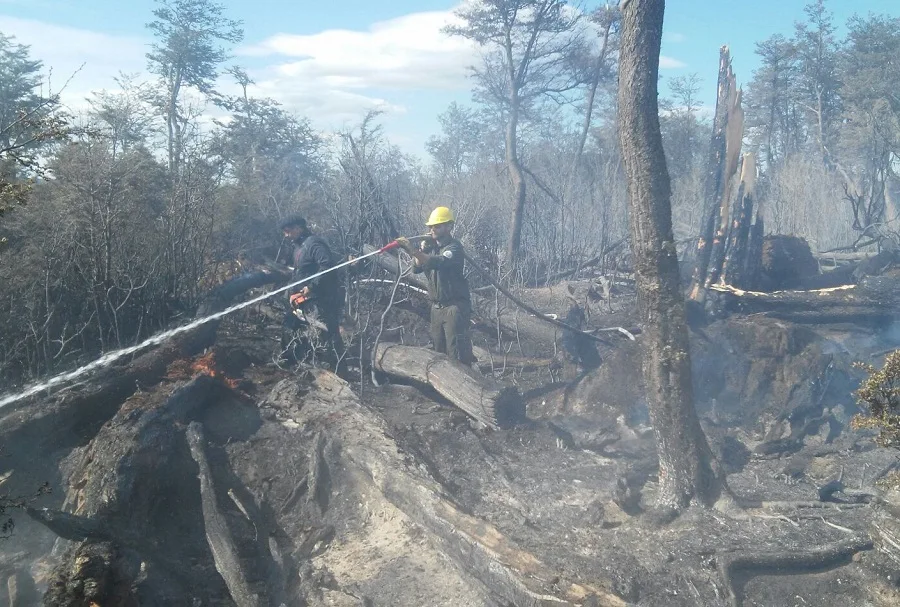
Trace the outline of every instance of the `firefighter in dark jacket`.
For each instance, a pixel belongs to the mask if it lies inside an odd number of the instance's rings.
[[[303,323],[294,315],[293,310],[299,307],[306,312],[313,312],[325,327],[322,337],[323,345],[327,354],[335,356],[335,362],[339,361],[344,353],[344,347],[340,332],[340,323],[343,315],[344,303],[344,290],[340,271],[332,271],[312,279],[296,287],[289,292],[289,307],[285,320],[285,327],[293,332],[303,327]],[[320,235],[312,233],[303,217],[294,214],[281,221],[280,227],[285,237],[293,242],[292,260],[294,269],[292,282],[306,278],[333,267],[337,262],[326,240]]]
[[[455,218],[451,209],[437,206],[431,214],[426,224],[430,230],[431,238],[423,241],[420,249],[414,249],[407,239],[401,237],[398,242],[415,260],[414,273],[425,273],[428,281],[428,289],[431,302],[431,336],[435,350],[468,365],[474,362],[469,331],[471,312],[471,302],[468,282],[464,274],[464,250],[460,241],[451,236]]]

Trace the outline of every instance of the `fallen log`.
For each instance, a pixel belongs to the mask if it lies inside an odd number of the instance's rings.
[[[101,575],[118,581],[116,591],[156,598],[163,604],[171,604],[170,599],[194,591],[198,597],[218,593],[216,572],[200,574],[184,565],[198,554],[195,547],[203,544],[202,521],[188,508],[171,511],[158,507],[163,498],[174,504],[188,503],[196,494],[196,477],[189,474],[189,458],[179,428],[202,414],[204,408],[228,394],[227,388],[219,381],[207,376],[199,376],[170,394],[136,395],[124,404],[113,418],[103,426],[86,448],[74,451],[60,467],[67,472],[65,503],[78,514],[43,509],[28,510],[28,514],[56,534],[74,542],[61,555],[51,574],[50,586],[53,590],[45,599],[46,605],[68,605],[84,599],[77,583],[88,583],[81,577]],[[126,551],[132,551],[148,564],[148,573],[137,576],[127,569]],[[89,556],[96,564],[83,572],[78,563]],[[96,601],[99,605],[111,601],[106,597]]]
[[[348,384],[331,372],[315,369],[314,388],[304,395],[303,408],[299,410],[295,422],[307,428],[326,424],[328,436],[338,444],[343,463],[362,472],[383,495],[413,521],[427,530],[438,548],[473,580],[481,583],[498,604],[534,607],[552,605],[596,605],[606,607],[625,607],[626,602],[613,591],[614,582],[603,577],[602,571],[596,571],[589,581],[577,579],[576,574],[553,567],[506,535],[488,521],[465,512],[448,498],[448,491],[417,459],[409,457],[392,437],[392,432],[382,418],[362,405]]]
[[[531,370],[549,367],[553,363],[554,359],[550,358],[544,358],[513,356],[504,354],[496,354],[477,346],[473,346],[473,353],[478,361],[479,369],[484,372],[491,371],[498,368],[511,367]]]
[[[894,275],[864,277],[858,284],[805,291],[788,290],[768,292],[750,291],[723,284],[713,285],[710,289],[721,294],[725,300],[727,308],[740,313],[763,313],[772,317],[799,322],[880,322],[896,318],[900,304],[900,280]]]
[[[524,404],[516,388],[503,386],[489,378],[477,376],[472,370],[440,353],[422,348],[381,342],[377,347],[374,358],[375,368],[381,372],[430,385],[453,404],[475,419],[492,428],[509,427],[525,419]]]

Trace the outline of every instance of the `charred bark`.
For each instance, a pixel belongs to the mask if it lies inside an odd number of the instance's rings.
[[[719,225],[714,236],[710,252],[710,259],[704,284],[705,289],[719,281],[723,268],[726,252],[726,245],[729,237],[730,219],[732,212],[729,197],[732,179],[737,169],[742,141],[743,127],[743,111],[741,107],[741,89],[734,90],[735,84],[733,74],[731,84],[732,90],[728,100],[728,108],[727,123],[725,127],[726,141],[726,147],[723,171],[723,179],[719,184],[720,188],[716,193],[719,209],[718,213]]]
[[[735,80],[732,70],[729,50],[726,45],[720,48],[720,60],[718,76],[718,89],[712,136],[707,161],[707,171],[704,184],[704,207],[705,219],[697,245],[696,258],[690,290],[690,298],[702,304],[705,296],[703,289],[706,279],[711,257],[713,240],[717,224],[720,219],[720,204],[727,179],[725,172],[727,127],[728,122],[729,102],[735,88]]]
[[[190,448],[191,454],[198,467],[198,472],[203,518],[207,541],[212,554],[216,569],[224,580],[235,603],[240,607],[256,607],[262,605],[260,597],[251,590],[236,547],[224,516],[216,502],[216,490],[209,463],[206,454],[206,441],[201,423],[194,421],[189,424],[185,434]]]
[[[723,283],[740,287],[745,285],[745,272],[747,265],[748,246],[752,221],[756,172],[756,162],[753,154],[747,154],[744,158],[740,185],[734,206],[736,211],[729,235],[725,258],[723,265],[721,279]]]
[[[641,317],[645,324],[644,369],[650,416],[657,440],[660,469],[659,508],[675,514],[694,500],[710,505],[718,498],[724,482],[715,468],[714,460],[694,407],[688,334],[671,214],[671,194],[659,123],[657,82],[664,8],[664,0],[632,0],[623,7],[623,25],[619,71],[620,137],[627,179],[631,219],[631,240]]]
[[[374,359],[376,368],[382,372],[430,385],[439,393],[475,419],[492,428],[507,427],[525,419],[524,403],[515,388],[503,386],[488,378],[478,376],[470,369],[440,353],[416,347],[384,343],[378,345]]]
[[[747,553],[725,556],[718,558],[717,568],[725,588],[730,607],[741,607],[742,603],[740,590],[735,581],[736,573],[741,570],[762,573],[774,572],[783,575],[790,570],[805,571],[821,569],[848,562],[856,553],[872,549],[873,543],[869,537],[856,537],[843,542],[804,550],[792,550],[788,551]]]
[[[214,580],[197,578],[185,569],[184,563],[198,556],[193,547],[204,536],[185,534],[185,519],[191,519],[191,510],[182,506],[190,504],[196,481],[183,472],[190,458],[176,427],[198,416],[206,406],[225,393],[225,387],[212,377],[201,376],[178,389],[162,403],[150,407],[138,396],[101,430],[85,450],[74,452],[65,468],[70,470],[66,502],[77,509],[78,514],[48,510],[30,510],[28,514],[58,535],[76,543],[64,552],[53,574],[45,604],[60,605],[91,599],[99,604],[124,605],[129,597],[175,604],[197,583],[195,591],[216,593]],[[92,586],[91,580],[107,580],[103,596],[84,595]],[[141,576],[133,566],[136,559],[147,563],[147,573]],[[169,499],[183,507],[173,511],[159,507]]]
[[[745,259],[744,282],[747,288],[754,288],[757,286],[761,272],[762,258],[762,252],[765,230],[765,225],[762,213],[761,205],[758,206],[756,216],[756,220],[750,228],[747,247],[747,254]]]

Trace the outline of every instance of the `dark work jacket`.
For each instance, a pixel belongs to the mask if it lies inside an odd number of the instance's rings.
[[[321,271],[336,265],[336,260],[326,240],[320,235],[314,234],[307,237],[300,243],[294,242],[293,261],[295,270],[293,280],[296,281],[316,274]],[[342,300],[342,282],[339,270],[330,272],[297,286],[292,292],[296,293],[305,286],[309,287],[311,299],[326,302],[337,302]]]
[[[446,245],[439,247],[433,240],[431,248],[424,251],[429,254],[426,264],[414,266],[414,273],[425,273],[428,281],[429,297],[433,303],[444,305],[463,304],[470,304],[470,294],[468,282],[464,275],[464,250],[461,243],[453,237]]]

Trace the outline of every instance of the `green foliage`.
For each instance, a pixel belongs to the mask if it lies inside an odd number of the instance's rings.
[[[239,22],[224,17],[224,6],[211,0],[157,0],[159,7],[153,11],[156,20],[147,25],[157,39],[148,55],[150,73],[155,73],[173,86],[191,86],[206,94],[212,93],[211,84],[218,74],[218,66],[227,59],[226,49],[219,45],[219,41],[237,43],[244,37]]]
[[[865,363],[856,363],[855,366],[865,371],[867,376],[855,394],[859,403],[867,410],[867,414],[856,415],[852,421],[852,427],[856,429],[872,429],[880,431],[875,441],[880,446],[900,449],[900,350],[888,354],[881,369]]]
[[[68,117],[60,111],[58,95],[42,96],[37,91],[42,82],[42,62],[29,58],[29,47],[14,42],[14,38],[0,34],[0,128],[0,217],[14,207],[25,203],[32,188],[35,178],[42,173],[38,154],[51,143],[63,139],[69,134]]]

